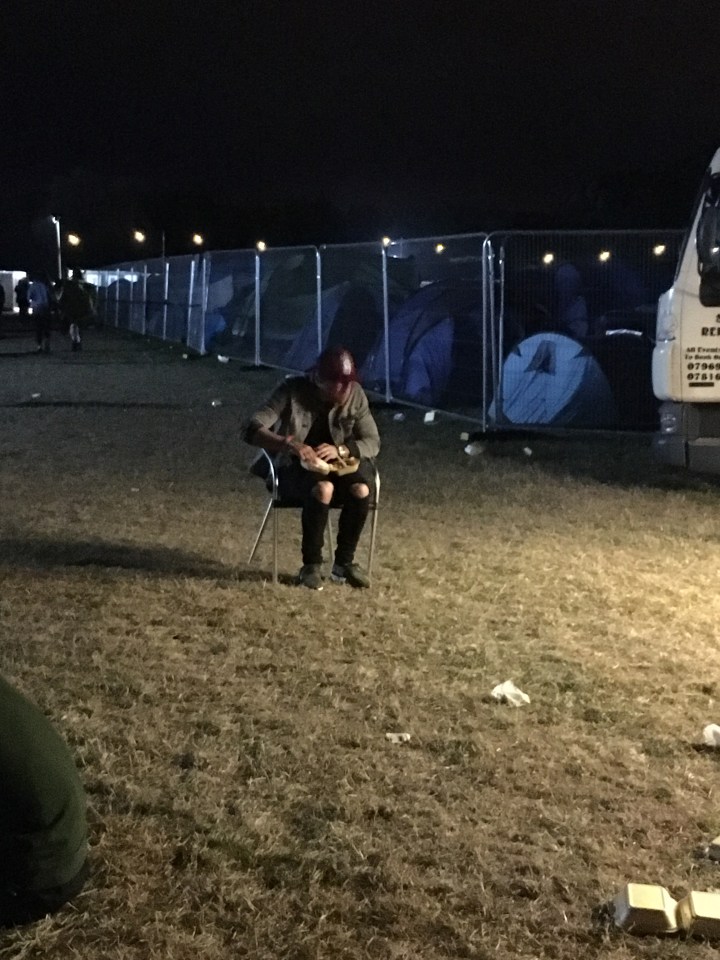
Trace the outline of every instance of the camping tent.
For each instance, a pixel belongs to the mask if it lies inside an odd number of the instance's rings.
[[[611,427],[617,422],[616,405],[610,385],[598,362],[588,350],[575,340],[560,334],[550,332],[533,335],[517,344],[503,363],[500,391],[500,403],[494,400],[488,413],[498,423],[529,424],[594,428]]]
[[[391,393],[395,397],[431,406],[477,405],[481,401],[484,357],[482,337],[483,302],[481,281],[446,279],[424,285],[403,303],[389,321],[389,374]],[[381,391],[385,390],[386,368],[384,336],[380,336],[361,371],[362,380],[369,389]]]

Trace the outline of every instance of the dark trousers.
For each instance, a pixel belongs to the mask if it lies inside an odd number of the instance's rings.
[[[38,309],[33,311],[33,317],[35,324],[35,328],[36,342],[39,347],[45,345],[49,340],[51,328],[51,315],[49,311]]]
[[[342,477],[324,476],[320,477],[305,470],[297,462],[280,470],[279,481],[281,499],[296,499],[302,503],[302,564],[320,564],[323,560],[322,554],[328,515],[331,506],[340,506],[335,564],[345,565],[353,562],[357,546],[369,512],[374,485],[372,471],[363,463],[357,472]],[[321,503],[313,494],[312,489],[319,479],[330,481],[335,487],[330,505]],[[370,489],[370,496],[359,499],[349,491],[355,483],[365,483]]]

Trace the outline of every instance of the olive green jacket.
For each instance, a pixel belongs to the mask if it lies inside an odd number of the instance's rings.
[[[281,382],[262,406],[249,419],[244,429],[244,440],[252,444],[257,429],[263,427],[301,442],[307,437],[315,417],[323,407],[319,391],[311,379],[305,376],[292,376]],[[331,407],[328,414],[328,425],[334,446],[344,445],[348,447],[351,456],[372,459],[379,453],[380,443],[378,428],[370,410],[366,394],[358,383],[353,383],[347,398],[343,404]],[[280,465],[289,462],[290,454],[284,451],[277,460]]]

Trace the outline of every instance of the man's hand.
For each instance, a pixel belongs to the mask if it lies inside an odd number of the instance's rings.
[[[316,456],[326,462],[330,462],[339,459],[339,452],[336,446],[324,443],[316,447],[314,452]]]
[[[301,461],[312,463],[317,460],[318,456],[313,448],[301,442],[290,439],[286,442],[292,454],[296,455]]]

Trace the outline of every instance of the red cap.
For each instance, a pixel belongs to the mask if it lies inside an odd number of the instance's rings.
[[[313,370],[319,380],[328,382],[348,384],[358,380],[355,362],[351,353],[343,347],[331,347],[322,352],[314,365]]]

